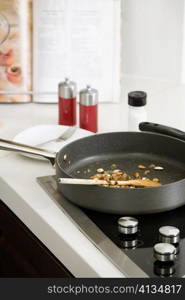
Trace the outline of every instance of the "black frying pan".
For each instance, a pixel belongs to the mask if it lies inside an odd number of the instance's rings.
[[[158,177],[163,185],[155,188],[119,189],[96,186],[66,185],[62,185],[58,184],[58,188],[69,200],[78,205],[86,208],[109,213],[120,214],[136,214],[155,213],[170,210],[185,204],[185,142],[181,140],[163,134],[166,134],[185,138],[185,134],[177,130],[149,123],[142,123],[139,129],[144,130],[163,132],[162,134],[147,132],[120,132],[101,134],[84,138],[74,142],[63,148],[58,155],[56,161],[57,166],[56,171],[57,178],[64,177],[68,177],[87,178],[96,173],[97,168],[110,169],[112,164],[116,164],[118,168],[123,170],[130,174],[135,173],[139,164],[147,165],[154,164],[164,167],[164,170],[151,172],[147,177]],[[62,160],[66,153],[67,161]]]
[[[170,210],[185,204],[185,133],[165,126],[149,123],[141,123],[140,128],[143,132],[118,132],[99,134],[83,138],[73,142],[65,146],[57,153],[55,161],[56,169],[56,178],[65,177],[88,178],[96,173],[97,168],[110,169],[112,164],[116,164],[118,168],[123,170],[129,174],[135,173],[139,164],[147,165],[154,164],[165,168],[161,171],[153,171],[146,177],[158,177],[163,185],[159,187],[149,188],[140,188],[132,189],[128,188],[122,189],[117,189],[109,187],[58,184],[58,189],[69,200],[75,204],[86,208],[107,213],[120,214],[142,214],[155,213]],[[40,150],[40,155],[44,156],[52,161],[54,160],[51,154],[49,157],[46,151],[43,155]],[[12,150],[10,146],[8,150]],[[7,149],[7,147],[2,148]]]

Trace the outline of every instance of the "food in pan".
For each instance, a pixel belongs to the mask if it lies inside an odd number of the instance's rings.
[[[108,183],[103,186],[107,186],[117,188],[126,188],[124,187],[134,188],[138,187],[138,185],[136,186],[132,185],[134,184],[129,184],[133,179],[142,180],[146,182],[147,180],[148,182],[148,186],[152,186],[152,182],[153,182],[153,186],[157,186],[161,185],[159,178],[155,176],[156,177],[150,178],[146,177],[146,175],[151,174],[152,168],[153,170],[154,171],[163,170],[165,169],[161,166],[156,166],[152,164],[148,166],[142,165],[138,165],[137,168],[140,169],[140,172],[136,171],[133,175],[128,174],[122,170],[118,169],[108,170],[104,170],[103,168],[99,168],[96,170],[96,174],[90,177],[92,179],[98,180],[102,180],[107,182]],[[128,184],[129,185],[121,185],[118,183],[122,181],[128,181]],[[117,167],[116,164],[115,167]]]

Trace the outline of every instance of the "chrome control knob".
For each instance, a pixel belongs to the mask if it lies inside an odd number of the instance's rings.
[[[179,243],[180,239],[180,230],[177,228],[173,226],[163,226],[159,228],[159,238],[160,242],[174,244]]]
[[[176,249],[172,244],[166,243],[158,243],[154,245],[154,257],[155,257],[157,261],[166,262],[174,261],[175,259]]]
[[[138,229],[138,221],[137,219],[132,217],[129,217],[125,216],[127,217],[122,217],[118,219],[118,229],[120,233],[128,235],[130,234],[134,234],[137,233]]]

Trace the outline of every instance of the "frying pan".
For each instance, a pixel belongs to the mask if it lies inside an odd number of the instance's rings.
[[[21,144],[0,140],[0,149],[18,151],[40,155],[50,160],[56,166],[56,180],[61,177],[89,178],[90,176],[95,174],[98,168],[102,168],[106,170],[110,169],[112,164],[116,164],[117,168],[124,170],[129,174],[133,174],[138,171],[137,167],[139,164],[146,165],[154,164],[163,167],[163,170],[153,170],[147,177],[152,178],[157,177],[163,185],[159,187],[139,188],[132,189],[128,188],[121,189],[101,186],[90,186],[58,184],[58,190],[70,201],[79,206],[102,212],[116,214],[130,214],[128,215],[156,213],[171,210],[185,204],[185,133],[176,129],[157,124],[149,123],[140,123],[140,130],[145,132],[116,132],[94,135],[77,140],[63,147],[57,154],[55,159],[55,154],[29,146],[22,147]]]

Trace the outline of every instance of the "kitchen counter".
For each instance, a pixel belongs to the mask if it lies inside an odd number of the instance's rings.
[[[46,246],[66,267],[75,277],[123,277],[127,275],[120,272],[79,230],[63,212],[59,205],[52,200],[43,190],[36,181],[37,177],[45,176],[54,174],[54,170],[48,161],[42,161],[24,157],[11,152],[0,151],[0,176],[4,182],[1,186],[0,193],[0,198],[19,218]],[[0,134],[1,138],[12,139],[19,132],[26,128],[40,124],[57,124],[57,104],[0,104]],[[184,86],[170,85],[166,84],[164,87],[155,89],[149,96],[148,110],[149,120],[155,122],[161,123],[185,130],[185,120],[184,116],[185,106],[185,90]],[[126,130],[127,118],[127,106],[125,97],[123,94],[123,102],[115,104],[101,104],[99,111],[99,124],[100,132]],[[127,93],[129,86],[124,92]]]

